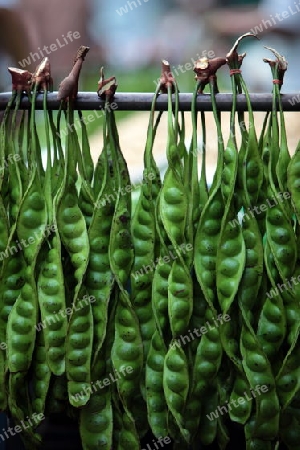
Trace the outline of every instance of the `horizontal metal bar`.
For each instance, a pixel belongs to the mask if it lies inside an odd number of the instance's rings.
[[[114,101],[115,102],[114,109],[125,111],[150,111],[154,93],[116,93]],[[75,108],[83,111],[104,109],[104,101],[99,98],[96,92],[79,92],[75,104]],[[267,93],[255,93],[250,95],[251,104],[254,111],[270,111],[272,108],[272,94]],[[281,95],[282,100],[283,110],[288,111],[300,111],[300,94],[294,93]],[[221,93],[216,95],[217,104],[219,111],[230,111],[232,103],[232,94],[226,93]],[[212,109],[210,94],[199,94],[197,101],[197,110],[201,111],[211,111]],[[181,93],[179,105],[180,110],[187,111],[191,110],[192,93]],[[48,93],[48,110],[59,110],[60,103],[57,99],[57,92]],[[157,100],[156,107],[156,111],[167,110],[167,94],[160,94]],[[237,109],[240,111],[247,111],[247,105],[244,93],[237,96]],[[8,92],[6,93],[0,93],[0,110],[4,110],[12,94]],[[43,95],[42,93],[37,96],[36,107],[37,111],[43,109]],[[25,109],[30,108],[30,103],[28,97],[24,95],[20,108]]]

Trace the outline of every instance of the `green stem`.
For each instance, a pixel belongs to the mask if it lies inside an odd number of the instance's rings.
[[[11,147],[13,154],[16,154],[16,144],[14,136],[16,136],[16,121],[17,113],[19,109],[20,106],[22,93],[20,92],[18,92],[16,98],[16,102],[15,107],[12,118],[11,130],[10,131],[11,133],[9,138],[10,140]]]
[[[153,144],[155,136],[153,128],[156,101],[160,91],[160,84],[158,83],[153,97],[152,102],[149,121],[148,126],[147,135],[146,146],[144,154],[144,167],[148,167],[147,168],[151,167],[151,162],[153,157],[152,154]],[[162,113],[160,116],[161,117]]]
[[[52,196],[52,165],[50,137],[49,126],[49,120],[47,108],[47,92],[46,88],[44,92],[43,103],[45,126],[46,143],[47,149],[47,161],[45,177],[45,198],[47,206],[48,212],[48,219],[50,224],[52,224],[53,220]]]
[[[224,142],[222,133],[220,117],[216,102],[215,93],[215,82],[214,80],[209,83],[213,113],[217,129],[218,143],[218,152],[217,167],[212,184],[211,191],[217,187],[218,188],[221,181],[222,172],[223,168],[224,156]]]
[[[30,138],[29,142],[30,142],[28,150],[28,167],[30,175],[32,175],[36,168],[36,155],[37,145],[35,127],[35,105],[37,93],[37,85],[35,85],[34,90],[31,101],[32,101],[31,107],[30,128]]]
[[[242,76],[240,75],[239,75],[241,83],[241,85],[243,88],[244,93],[246,98],[248,112],[249,114],[249,133],[254,132],[255,132],[254,127],[254,116],[251,102],[249,92],[247,88],[246,84]]]
[[[236,144],[235,124],[236,105],[237,101],[237,87],[234,76],[231,76],[232,94],[233,92],[232,101],[232,106],[230,120],[230,132],[231,136],[235,143]]]

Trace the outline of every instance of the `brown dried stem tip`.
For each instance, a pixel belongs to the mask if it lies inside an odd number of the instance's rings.
[[[36,85],[37,89],[37,90],[42,89],[45,91],[52,91],[53,89],[53,80],[51,76],[51,72],[49,58],[45,57],[42,61],[37,67],[32,77],[32,86]]]
[[[200,82],[200,86],[199,93],[202,93],[205,86],[211,81],[216,79],[216,73],[218,69],[222,66],[226,64],[226,59],[224,58],[218,57],[211,59],[206,58],[208,57],[204,57],[199,59],[195,62],[193,71],[196,73],[195,79]]]
[[[168,93],[168,87],[171,87],[173,94],[175,90],[176,81],[171,71],[170,65],[168,61],[164,60],[162,60],[162,71],[160,79],[160,89],[161,93],[165,94]]]
[[[277,59],[276,60],[272,60],[265,58],[264,57],[263,61],[269,64],[272,70],[277,66],[277,72],[276,76],[278,76],[278,78],[273,80],[274,83],[280,85],[280,87],[283,83],[283,80],[285,73],[287,69],[288,63],[283,55],[279,54],[276,50],[265,46],[265,48],[269,50],[275,55]]]
[[[79,77],[84,59],[89,50],[89,47],[81,46],[78,50],[75,57],[73,67],[69,75],[60,83],[58,93],[58,97],[57,95],[58,100],[75,100],[77,96],[78,92],[78,83]]]
[[[10,73],[12,77],[12,91],[23,92],[21,93],[26,92],[28,96],[29,94],[30,96],[31,87],[32,73],[26,70],[24,70],[17,68],[13,68],[9,67],[8,70]]]
[[[78,59],[82,59],[80,60],[84,61],[86,56],[90,49],[89,47],[84,46],[80,46],[78,50],[77,51],[76,55],[74,59],[74,64],[72,65],[75,65]]]
[[[254,38],[259,39],[256,35],[250,32],[248,32],[239,37],[234,44],[232,48],[226,56],[226,61],[231,70],[232,69],[237,69],[237,70],[241,67],[243,60],[246,55],[246,53],[239,55],[237,51],[238,46],[241,41],[246,37],[256,37]]]
[[[116,77],[112,76],[107,79],[105,79],[104,74],[104,69],[105,68],[101,67],[100,72],[100,78],[98,82],[98,88],[97,92],[98,96],[104,100],[109,100],[110,102],[113,98],[115,94],[116,90],[118,86],[116,81]]]

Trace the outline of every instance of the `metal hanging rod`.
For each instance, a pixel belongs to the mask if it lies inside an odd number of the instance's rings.
[[[116,93],[112,109],[126,111],[150,111],[154,93]],[[79,92],[75,104],[75,108],[83,111],[87,111],[103,109],[105,104],[103,100],[99,99],[98,95],[93,92]],[[254,111],[270,111],[272,108],[272,94],[268,93],[255,93],[250,95],[252,107]],[[294,93],[290,94],[282,94],[282,100],[283,110],[288,111],[300,111],[300,94]],[[217,104],[220,111],[230,111],[232,104],[232,94],[226,93],[216,94]],[[210,98],[210,94],[199,94],[197,101],[197,109],[200,111],[212,111],[212,106]],[[181,93],[179,106],[180,110],[187,111],[191,110],[192,93]],[[48,93],[48,110],[59,110],[60,103],[57,99],[57,92]],[[156,111],[167,110],[167,94],[160,94],[157,100],[156,107]],[[247,111],[246,99],[244,94],[237,95],[237,110],[242,111]],[[0,110],[4,110],[11,96],[10,92],[5,93],[0,93]],[[25,110],[30,108],[30,103],[27,96],[24,94],[20,108]],[[36,107],[37,110],[43,110],[43,95],[42,93],[37,96]]]

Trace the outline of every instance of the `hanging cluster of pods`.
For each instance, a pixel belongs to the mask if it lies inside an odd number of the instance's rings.
[[[115,114],[111,107],[117,87],[115,76],[105,79],[102,69],[98,87],[98,97],[105,101],[104,139],[103,148],[95,165],[91,156],[86,125],[79,110],[80,132],[74,126],[76,112],[74,105],[78,91],[78,77],[89,48],[80,46],[69,75],[61,82],[58,93],[61,106],[56,117],[47,106],[47,94],[53,87],[48,57],[44,59],[34,73],[10,68],[13,79],[13,91],[0,126],[0,407],[22,431],[21,436],[27,450],[44,448],[38,427],[44,418],[55,413],[62,413],[77,421],[83,450],[137,450],[141,448],[141,438],[152,432],[152,444],[173,442],[173,449],[204,449],[212,443],[223,450],[230,444],[232,423],[244,429],[244,441],[239,444],[248,450],[299,449],[300,435],[300,305],[300,145],[292,158],[289,153],[280,90],[287,64],[284,58],[271,48],[276,60],[264,60],[270,65],[273,79],[273,108],[266,116],[261,134],[257,137],[250,98],[241,70],[243,58],[237,51],[240,41],[250,33],[239,38],[225,58],[201,59],[195,63],[196,84],[191,106],[193,130],[190,148],[186,148],[185,117],[179,110],[179,89],[166,60],[162,64],[162,74],[153,98],[144,153],[143,178],[136,207],[132,207],[132,187],[125,157],[121,150]],[[216,100],[218,67],[229,66],[233,98],[230,120],[230,134],[226,144]],[[163,112],[155,113],[159,94],[167,94],[167,170],[162,177],[153,156],[153,146]],[[218,160],[212,184],[208,186],[206,175],[206,143],[217,130]],[[208,85],[216,127],[213,131],[206,128],[206,113],[197,113],[196,98]],[[35,106],[39,91],[44,91],[43,123],[37,126]],[[237,94],[246,95],[248,119],[237,108]],[[19,114],[21,97],[28,94],[32,108]],[[43,163],[40,139],[41,128],[46,137],[47,158]],[[59,134],[64,121],[69,130],[64,141]],[[201,170],[198,174],[198,161],[201,156]],[[197,146],[201,135],[202,147]]]

